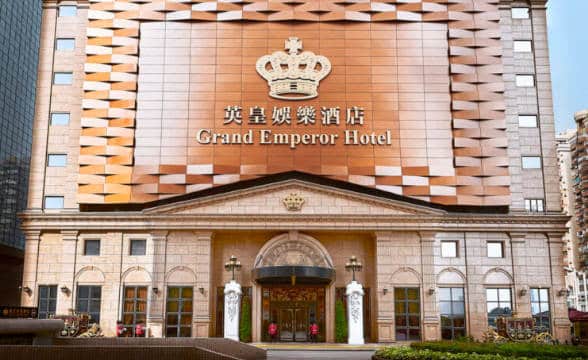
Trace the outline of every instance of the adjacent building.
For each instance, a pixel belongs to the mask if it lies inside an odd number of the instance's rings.
[[[27,207],[27,193],[34,119],[39,41],[41,22],[41,0],[25,0],[21,1],[0,1],[0,215],[0,305],[18,305],[20,301],[19,289],[21,284],[24,249],[24,238],[17,215]]]
[[[574,180],[573,218],[576,231],[577,241],[576,249],[577,253],[576,261],[577,261],[578,288],[579,310],[588,310],[588,272],[588,251],[586,215],[588,200],[585,193],[587,164],[586,157],[586,130],[588,123],[588,111],[580,111],[575,114],[575,118],[577,126],[577,130],[572,166],[576,176]]]
[[[335,341],[336,309],[345,302],[344,289],[353,276],[344,269],[349,257],[356,256],[364,266],[355,278],[365,286],[364,331],[367,341],[379,342],[480,336],[502,315],[533,316],[538,327],[564,342],[569,337],[563,252],[567,218],[561,211],[546,30],[545,1],[470,0],[446,2],[432,0],[379,2],[301,1],[44,1],[38,88],[28,208],[22,215],[26,244],[22,305],[38,306],[42,317],[71,311],[88,312],[111,335],[119,319],[131,330],[144,321],[151,336],[223,336],[223,286],[232,276],[223,266],[235,254],[243,267],[234,276],[243,287],[253,341],[268,341],[267,324],[277,322],[281,341],[305,341],[310,321],[320,324],[320,341]]]

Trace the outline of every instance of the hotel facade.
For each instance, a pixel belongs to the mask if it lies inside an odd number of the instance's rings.
[[[267,327],[272,320],[278,324],[280,341],[306,341],[310,321],[320,324],[319,341],[335,342],[337,310],[345,303],[345,287],[353,278],[344,265],[355,255],[364,267],[355,277],[364,286],[364,335],[368,342],[447,339],[470,335],[479,339],[499,315],[534,316],[537,326],[564,342],[569,336],[562,246],[568,218],[561,213],[546,32],[545,1],[467,0],[311,1],[256,1],[126,0],[44,1],[28,210],[21,214],[26,243],[22,306],[38,306],[41,317],[86,311],[111,336],[119,319],[130,329],[144,321],[150,336],[223,336],[223,288],[233,275],[223,267],[233,254],[242,265],[234,278],[243,288],[243,315],[250,322],[252,342],[268,341]]]

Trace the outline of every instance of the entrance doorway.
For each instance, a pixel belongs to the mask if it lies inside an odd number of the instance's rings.
[[[310,341],[309,332],[309,327],[312,322],[316,322],[319,327],[319,334],[316,341],[325,341],[325,286],[269,286],[262,289],[262,317],[263,341],[271,341],[267,330],[272,321],[276,322],[278,329],[278,340],[285,342],[305,342]]]

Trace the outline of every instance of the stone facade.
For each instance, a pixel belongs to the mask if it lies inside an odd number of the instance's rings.
[[[113,333],[116,321],[124,318],[125,286],[148,288],[145,320],[151,336],[171,336],[169,318],[185,315],[190,336],[218,335],[223,313],[217,294],[230,278],[223,265],[234,254],[243,264],[236,278],[245,291],[250,291],[253,342],[264,339],[265,286],[255,274],[275,242],[306,243],[306,256],[287,247],[272,265],[321,267],[334,275],[324,287],[324,340],[335,341],[335,310],[338,293],[352,280],[344,265],[353,254],[365,265],[356,280],[365,288],[369,322],[363,326],[369,342],[401,341],[402,318],[397,314],[398,290],[412,289],[413,327],[409,336],[427,340],[442,338],[441,295],[445,288],[464,289],[465,333],[480,338],[488,326],[488,307],[497,307],[488,294],[493,288],[509,294],[508,308],[521,316],[531,316],[531,291],[547,290],[550,331],[562,341],[569,337],[562,252],[566,218],[562,215],[556,173],[544,2],[472,0],[445,3],[437,1],[340,3],[335,1],[212,3],[133,1],[60,1],[59,5],[77,5],[75,16],[59,16],[56,1],[45,1],[36,126],[28,210],[22,215],[27,245],[23,286],[32,290],[21,297],[23,305],[40,305],[40,286],[58,286],[55,313],[77,310],[81,285],[101,286],[100,322],[108,335]],[[304,49],[330,58],[332,72],[320,82],[318,98],[310,103],[314,108],[365,106],[363,131],[390,131],[392,142],[388,147],[331,145],[292,148],[276,145],[195,144],[196,130],[208,128],[242,134],[256,126],[245,125],[246,109],[242,128],[223,119],[227,106],[265,106],[270,123],[272,107],[305,104],[276,101],[269,97],[267,82],[257,74],[255,63],[260,57],[281,49],[289,36],[301,39]],[[171,288],[189,289],[191,309],[182,315],[170,311]],[[337,133],[320,123],[320,115],[315,128],[293,123],[290,129],[267,124],[272,130]],[[75,51],[65,54],[54,53],[54,40],[63,37],[75,38]],[[65,168],[46,167],[47,154],[68,154]],[[72,85],[51,85],[54,72],[72,71]],[[48,125],[50,112],[70,112],[68,125]],[[457,244],[455,257],[441,256],[441,245],[448,240]],[[535,115],[537,127],[521,128],[519,115]],[[145,240],[146,253],[131,255],[132,240]],[[84,255],[91,240],[99,240],[99,255]],[[528,18],[513,18],[513,6],[529,8]],[[533,87],[517,86],[521,74],[534,76]],[[63,197],[63,206],[51,209],[46,203],[49,197]],[[540,168],[523,166],[524,157],[539,158]],[[521,40],[531,42],[530,51],[514,50]],[[489,257],[489,244],[500,247],[500,256]],[[528,200],[541,201],[541,207],[527,208]],[[295,203],[289,208],[283,202],[289,196]],[[355,129],[342,120],[341,129]],[[298,286],[295,278],[283,286]]]

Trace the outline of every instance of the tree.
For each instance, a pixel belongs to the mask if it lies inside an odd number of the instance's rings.
[[[345,310],[343,301],[339,299],[336,301],[335,308],[336,313],[335,314],[335,340],[339,343],[343,343],[347,341],[348,333],[348,327]]]
[[[239,337],[240,341],[245,342],[251,342],[251,304],[249,295],[242,298],[241,308],[241,312],[239,328]]]

